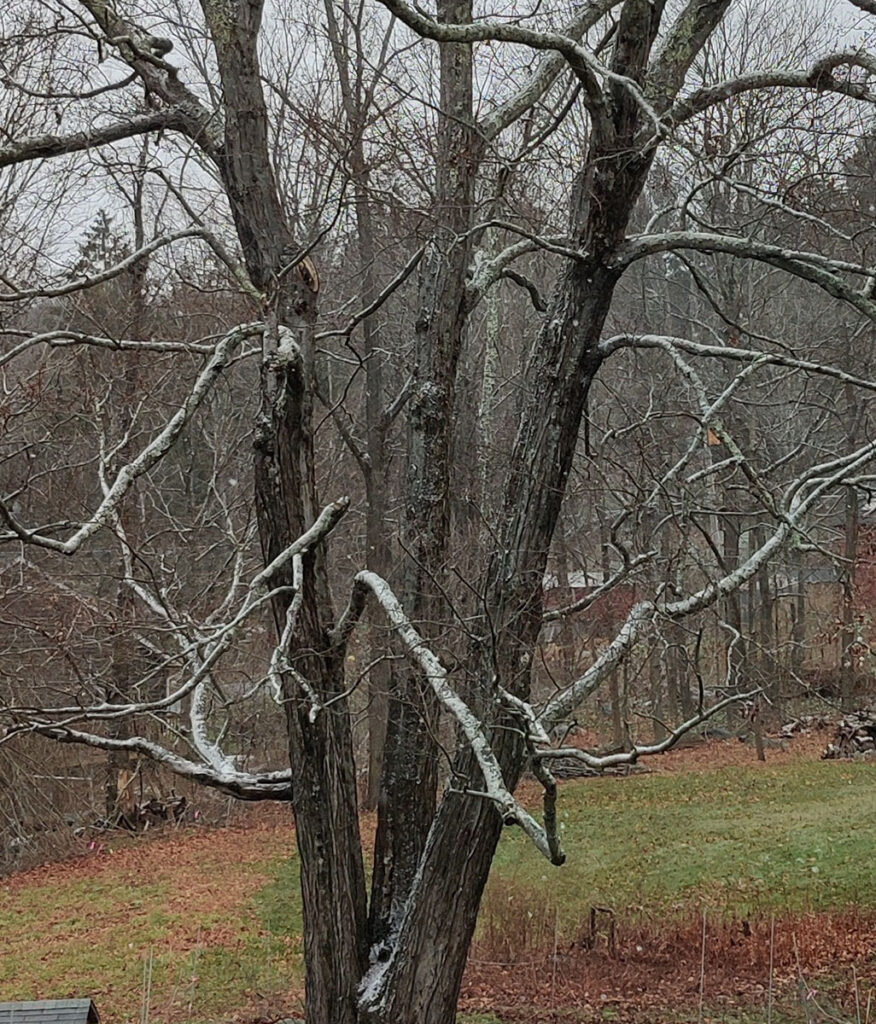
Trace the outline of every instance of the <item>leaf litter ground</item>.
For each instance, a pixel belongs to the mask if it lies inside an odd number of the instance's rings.
[[[717,742],[664,756],[645,777],[565,782],[561,790],[561,817],[570,862],[560,871],[548,868],[511,828],[500,845],[462,993],[462,1021],[481,1022],[764,1020],[770,999],[772,1021],[863,1020],[876,976],[876,765],[819,762],[824,737],[799,737],[786,751],[770,751],[766,766],[741,742]],[[143,841],[108,840],[82,857],[0,880],[0,1000],[93,995],[106,1022],[269,1021],[301,1012],[302,974],[294,834],[284,807],[244,808],[234,828],[184,828]],[[590,910],[602,907],[591,935]]]

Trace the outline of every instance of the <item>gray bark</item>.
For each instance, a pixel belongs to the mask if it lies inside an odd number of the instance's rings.
[[[471,241],[467,234],[471,224],[475,183],[483,144],[473,124],[471,45],[444,42],[440,48],[441,93],[434,230],[420,265],[413,394],[408,407],[408,466],[404,500],[402,536],[406,557],[402,589],[403,605],[415,626],[428,640],[435,637],[449,617],[444,585],[450,533],[452,452],[457,368],[467,319],[466,272],[470,261]],[[379,802],[370,917],[370,936],[375,943],[386,937],[401,914],[417,872],[435,812],[439,762],[437,746],[438,707],[434,695],[414,668],[399,671],[389,706],[383,777]],[[470,22],[471,0],[439,0],[439,21]]]

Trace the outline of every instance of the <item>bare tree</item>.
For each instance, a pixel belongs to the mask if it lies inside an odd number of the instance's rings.
[[[174,772],[243,799],[289,799],[295,815],[303,897],[308,1020],[314,1024],[451,1024],[483,889],[503,824],[517,823],[552,864],[563,863],[551,761],[568,756],[595,770],[659,753],[739,696],[698,702],[660,741],[605,755],[551,743],[549,734],[625,662],[640,660],[656,632],[720,607],[790,543],[807,543],[810,516],[830,494],[871,480],[876,439],[855,436],[812,447],[782,476],[788,457],[767,466],[727,412],[748,382],[778,368],[867,393],[876,389],[870,376],[766,344],[727,344],[623,323],[614,298],[645,262],[705,253],[768,268],[842,303],[862,324],[876,320],[873,267],[852,258],[697,219],[694,196],[684,201],[682,225],[636,220],[657,155],[683,145],[687,128],[749,94],[804,96],[811,104],[873,105],[876,63],[864,48],[808,54],[795,69],[754,63],[728,78],[710,77],[703,49],[731,15],[733,0],[693,0],[669,11],[661,0],[592,0],[566,25],[475,17],[470,2],[439,2],[435,19],[400,0],[382,0],[384,9],[416,35],[439,44],[433,217],[420,264],[406,415],[409,461],[400,534],[405,561],[398,588],[362,561],[351,586],[333,566],[330,534],[341,534],[349,499],[320,500],[315,367],[319,236],[297,238],[292,211],[281,202],[260,55],[262,0],[201,0],[200,17],[211,46],[193,65],[218,78],[190,87],[172,44],[122,6],[83,0],[73,11],[52,10],[59,44],[113,64],[108,82],[68,84],[70,129],[13,139],[0,150],[0,167],[14,167],[114,146],[160,131],[170,170],[161,180],[186,224],[169,226],[108,267],[68,281],[8,282],[0,301],[14,305],[66,296],[112,280],[182,242],[204,245],[246,302],[246,314],[214,336],[112,338],[69,328],[11,333],[0,362],[12,366],[40,348],[76,345],[188,358],[190,378],[146,439],[132,446],[121,422],[111,459],[100,455],[80,507],[52,514],[33,475],[0,502],[4,542],[44,558],[81,557],[108,533],[121,559],[123,585],[162,638],[154,657],[175,670],[175,683],[159,696],[128,679],[108,697],[63,692],[54,699],[4,701],[5,741],[26,733],[152,758]],[[174,574],[156,551],[142,572],[126,539],[124,508],[137,487],[161,504],[162,470],[238,361],[259,357],[252,476],[261,563],[253,566],[243,544],[231,545],[226,584],[179,608],[167,584]],[[458,371],[480,301],[493,288],[514,286],[540,311],[540,327],[517,340],[520,357],[513,439],[501,450],[494,515],[485,513],[470,574],[455,571],[455,489],[468,455]],[[590,459],[599,488],[615,498],[600,586],[567,608],[544,610],[544,575],[587,413],[630,414],[630,433],[647,419],[629,408],[670,377],[677,389],[674,429],[651,435],[643,468]],[[346,650],[368,604],[387,622],[410,665],[393,683],[378,813],[377,856],[369,908],[359,827]],[[227,658],[269,609],[275,634],[257,681],[274,692],[285,714],[289,767],[254,766],[227,752],[213,707],[233,708],[220,676]],[[599,597],[653,564],[652,589],[634,601],[585,671],[551,694],[532,691],[534,659],[545,619],[585,614]],[[349,184],[357,204],[359,243],[367,247],[371,196],[362,133],[367,103],[347,64],[344,6],[329,9],[329,37],[349,134]],[[727,485],[743,479],[763,520],[749,550],[729,563],[712,526],[696,546],[687,503],[711,500],[715,476]],[[496,201],[514,173],[568,126],[565,169],[549,163],[544,183],[552,213],[536,231]],[[418,260],[406,261],[379,290],[365,259],[359,305],[340,337],[361,326],[375,356],[374,318]],[[475,105],[476,46],[495,46],[517,85]],[[189,728],[179,741],[116,729],[132,715],[160,719],[184,702]],[[540,821],[513,796],[517,782],[527,765],[545,790]],[[48,91],[13,82],[6,87],[45,105],[55,102],[64,77],[47,51]],[[535,250],[549,255],[554,278],[547,300],[519,262]],[[372,404],[364,454],[380,448],[385,411]],[[740,627],[720,616],[728,635],[727,691]],[[555,209],[568,210],[567,230],[554,232]],[[332,590],[346,594],[343,613],[335,614]],[[490,164],[509,146],[508,171]],[[448,783],[438,794],[438,765],[443,759]],[[516,75],[519,51],[532,63]],[[707,451],[714,436],[725,458]]]

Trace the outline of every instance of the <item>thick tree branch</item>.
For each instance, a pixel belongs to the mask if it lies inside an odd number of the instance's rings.
[[[785,492],[781,519],[776,525],[771,535],[736,568],[684,598],[660,604],[653,600],[640,602],[632,608],[619,632],[585,673],[548,703],[539,717],[545,728],[549,729],[567,716],[596,689],[612,669],[626,657],[636,642],[656,616],[672,619],[681,619],[711,606],[749,581],[771,557],[785,545],[796,530],[800,528],[816,501],[831,490],[842,485],[876,457],[876,438],[844,456],[810,468],[795,479]]]
[[[27,528],[18,522],[4,502],[0,502],[0,519],[6,523],[11,533],[0,535],[0,541],[15,540],[44,547],[65,555],[72,555],[95,533],[112,521],[122,500],[137,479],[157,465],[170,449],[188,421],[206,398],[227,366],[236,347],[246,338],[263,332],[262,324],[249,324],[236,327],[225,335],[216,345],[212,355],[196,380],[187,398],[154,439],[130,462],[120,469],[114,482],[91,518],[81,525],[67,540],[61,541],[47,535],[42,528]]]
[[[635,764],[639,759],[664,753],[673,747],[689,732],[733,704],[752,699],[761,693],[760,688],[741,694],[730,696],[706,709],[702,709],[694,716],[682,723],[659,742],[652,744],[636,744],[631,750],[605,755],[595,755],[576,747],[562,747],[537,750],[532,756],[535,761],[548,761],[560,758],[567,758],[579,760],[589,768],[599,770],[629,764]]]
[[[701,252],[718,253],[764,262],[793,275],[816,284],[827,293],[850,304],[870,319],[876,321],[876,303],[870,296],[873,282],[876,278],[876,269],[829,258],[813,252],[797,251],[747,238],[703,232],[674,231],[661,234],[636,236],[627,240],[618,252],[616,266],[625,268],[638,259],[657,253],[688,249]],[[866,277],[868,283],[863,290],[854,289],[839,275],[851,273]]]
[[[148,92],[164,101],[175,114],[177,121],[173,126],[183,132],[203,150],[215,159],[221,157],[223,142],[220,123],[214,113],[203,106],[198,97],[181,82],[176,68],[162,58],[167,52],[163,42],[120,14],[110,0],[79,0],[80,4],[91,14],[109,45],[113,46],[121,59],[141,78]],[[164,54],[158,55],[158,49],[164,49]]]
[[[800,370],[814,376],[823,376],[870,391],[876,391],[876,380],[858,376],[834,366],[794,357],[782,352],[770,352],[741,348],[729,345],[705,345],[682,337],[645,334],[621,334],[604,340],[599,347],[606,357],[621,349],[630,348],[655,348],[664,349],[670,346],[694,356],[746,363],[757,362],[763,365],[771,365]]]
[[[254,801],[266,800],[289,801],[292,795],[289,771],[254,774],[239,772],[219,771],[209,766],[192,761],[146,738],[137,736],[124,739],[116,739],[74,729],[45,723],[34,722],[24,726],[9,729],[3,741],[10,740],[19,735],[34,733],[62,743],[74,743],[108,751],[125,750],[140,754],[166,767],[179,776],[220,791],[241,800]]]
[[[93,149],[116,142],[152,132],[168,129],[182,130],[187,121],[179,107],[138,114],[133,114],[127,119],[67,135],[56,135],[48,134],[25,139],[0,148],[0,167],[7,167],[39,159],[44,159]]]
[[[767,69],[750,72],[733,79],[700,88],[676,101],[666,114],[665,120],[669,127],[676,127],[712,106],[747,92],[774,88],[809,89],[819,92],[833,92],[870,103],[876,103],[876,93],[863,84],[838,80],[832,76],[829,69],[843,63],[858,66],[874,75],[874,58],[868,54],[860,53],[853,58],[848,55],[829,55],[814,63],[809,71],[790,71],[782,69]]]
[[[659,113],[665,111],[676,97],[694,60],[724,16],[733,0],[690,0],[679,14],[660,46],[659,52],[652,59],[647,78],[645,93]]]
[[[634,79],[604,66],[591,51],[563,32],[544,32],[505,22],[489,21],[472,24],[458,24],[442,23],[420,13],[402,0],[380,0],[389,11],[421,36],[440,42],[474,43],[481,41],[495,41],[523,45],[535,50],[559,52],[582,84],[585,104],[592,115],[594,133],[603,137],[610,129],[607,102],[602,87],[603,81],[610,81],[627,90],[652,121],[657,122],[656,114],[644,95],[640,86]]]

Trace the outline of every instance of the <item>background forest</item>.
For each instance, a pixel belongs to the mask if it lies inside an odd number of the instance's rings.
[[[876,685],[876,433],[876,223],[875,20],[869,0],[806,3],[593,1],[562,8],[441,0],[431,15],[399,2],[217,0],[122,3],[16,0],[0,16],[0,519],[0,869],[34,863],[98,820],[133,828],[183,812],[182,796],[208,816],[222,815],[226,797],[293,802],[303,869],[310,1021],[450,1020],[483,887],[502,825],[515,821],[553,864],[563,863],[551,766],[562,758],[589,772],[634,762],[702,726],[755,736],[801,711],[866,703]],[[379,809],[374,873],[367,898],[356,808]],[[533,771],[545,798],[538,817],[512,796],[522,771]],[[430,922],[442,886],[459,897],[442,946]],[[428,1006],[420,995],[425,970],[446,979]],[[568,741],[575,724],[597,731],[596,747]]]

